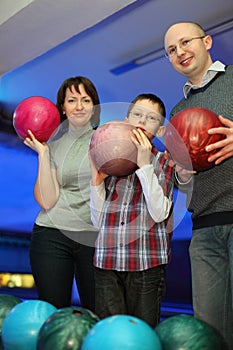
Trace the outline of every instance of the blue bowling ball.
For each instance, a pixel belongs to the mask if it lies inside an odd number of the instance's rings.
[[[153,329],[145,322],[135,317],[127,315],[115,315],[103,319],[95,324],[87,334],[81,346],[81,350],[153,350],[162,350],[162,347],[158,337]]]
[[[4,320],[2,326],[2,341],[4,350],[36,350],[37,341],[37,337],[40,329],[43,324],[47,319],[50,316],[58,309],[48,302],[37,300],[28,300],[20,303],[13,307],[7,315]]]

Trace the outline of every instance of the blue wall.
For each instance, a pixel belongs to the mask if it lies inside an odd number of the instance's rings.
[[[23,144],[21,140],[13,136],[6,134],[0,132],[0,190],[1,194],[0,199],[0,229],[23,232],[31,232],[33,221],[39,209],[33,197],[33,188],[35,180],[37,168],[37,157],[35,153],[25,146]]]

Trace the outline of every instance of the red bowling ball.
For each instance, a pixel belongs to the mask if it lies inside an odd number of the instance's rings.
[[[217,114],[207,109],[198,107],[196,108],[188,108],[181,111],[174,116],[167,125],[164,140],[165,146],[171,157],[177,164],[186,169],[198,171],[202,171],[214,166],[214,162],[210,163],[208,159],[210,156],[217,152],[217,150],[206,152],[205,147],[226,137],[220,134],[210,135],[208,133],[208,129],[222,126]]]
[[[134,172],[137,168],[137,148],[131,140],[131,135],[132,131],[135,127],[132,125],[125,122],[117,121],[113,121],[108,123],[104,124],[95,131],[92,137],[90,145],[90,154],[93,161],[97,169],[109,175],[114,176],[126,176]]]
[[[43,142],[47,142],[55,133],[60,123],[60,114],[55,104],[48,99],[40,96],[35,96],[24,99],[16,108],[13,117],[13,125],[17,133],[21,138],[25,139],[28,135],[28,130],[31,130],[34,135],[38,141]]]

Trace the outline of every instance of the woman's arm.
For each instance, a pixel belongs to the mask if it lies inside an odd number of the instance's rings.
[[[50,163],[50,159],[49,148],[47,144],[39,142],[29,130],[30,137],[28,137],[24,140],[24,144],[26,145],[38,153],[38,170],[36,182],[34,188],[34,195],[35,199],[42,209],[47,210],[52,208],[57,201],[59,194],[59,185],[57,180],[56,171],[55,169],[51,169]]]

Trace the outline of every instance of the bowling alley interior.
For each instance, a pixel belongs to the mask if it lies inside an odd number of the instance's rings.
[[[156,93],[164,102],[168,121],[170,109],[182,98],[184,78],[174,71],[165,55],[163,44],[163,36],[166,30],[171,24],[181,21],[192,21],[200,23],[215,39],[211,55],[227,64],[233,63],[233,0],[226,0],[220,4],[218,0],[193,1],[175,0],[130,0],[104,1],[87,0],[83,1],[69,0],[65,1],[45,0],[23,0],[16,2],[1,0],[0,7],[0,189],[0,294],[10,294],[25,300],[38,298],[37,291],[31,271],[29,260],[29,245],[33,225],[40,208],[33,197],[33,189],[37,173],[37,154],[23,144],[23,140],[16,132],[13,121],[15,109],[24,99],[34,96],[43,96],[55,103],[57,90],[61,83],[68,77],[80,75],[89,77],[97,87],[101,102],[101,124],[113,120],[124,120],[128,104],[139,93]],[[191,276],[189,256],[189,249],[192,227],[190,214],[186,208],[186,195],[175,189],[174,200],[174,227],[171,245],[171,256],[166,275],[166,291],[162,302],[161,319],[177,314],[193,315]],[[72,305],[80,305],[80,299],[74,282],[72,294]],[[159,150],[164,151],[163,139],[153,141]]]

